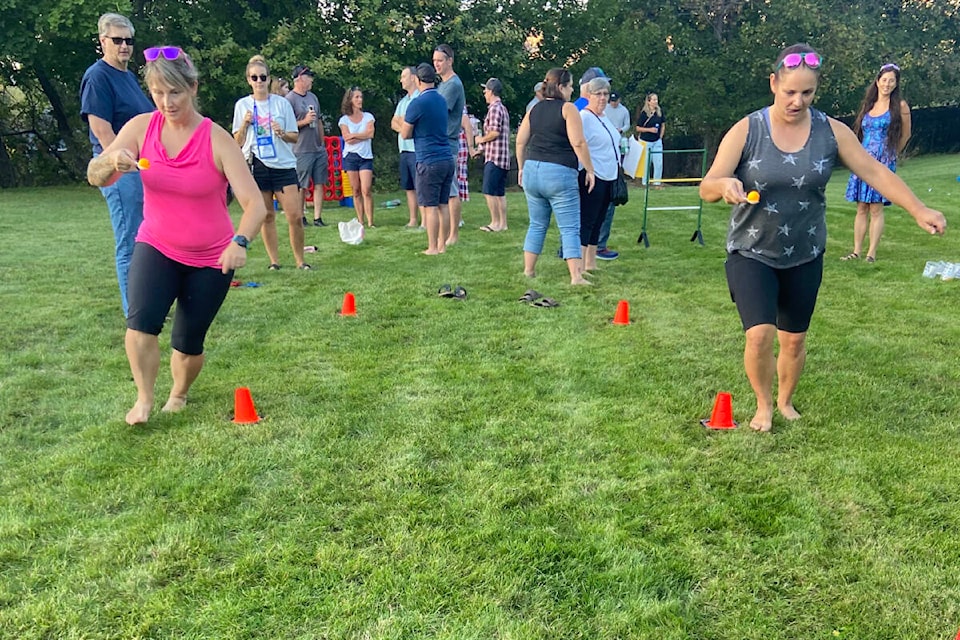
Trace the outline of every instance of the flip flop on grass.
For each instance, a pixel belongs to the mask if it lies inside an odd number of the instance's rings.
[[[537,291],[531,289],[526,291],[517,301],[522,302],[531,303],[543,296]]]

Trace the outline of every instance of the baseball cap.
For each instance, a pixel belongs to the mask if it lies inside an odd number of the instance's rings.
[[[619,101],[620,98],[618,93],[614,92],[612,92],[609,97],[609,102]]]
[[[490,77],[486,83],[480,85],[480,86],[493,92],[494,95],[499,97],[502,93],[503,87],[502,82],[498,79],[494,77]]]
[[[599,77],[604,78],[610,79],[604,72],[601,68],[597,67],[590,67],[581,77],[578,84],[581,85],[586,84],[595,78]]]
[[[315,76],[314,72],[306,65],[301,65],[294,66],[292,77],[295,80],[302,75],[308,75],[311,77]]]
[[[416,68],[416,77],[422,82],[436,84],[438,77],[435,68],[430,64],[422,61]]]

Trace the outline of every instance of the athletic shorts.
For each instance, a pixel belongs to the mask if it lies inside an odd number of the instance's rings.
[[[482,194],[498,197],[505,196],[507,171],[493,162],[489,161],[484,163],[483,173]]]
[[[407,191],[415,190],[416,186],[416,156],[415,152],[407,151],[400,152],[399,169],[399,176],[400,186],[402,190]]]
[[[744,330],[763,324],[773,324],[780,330],[792,333],[803,333],[808,330],[822,279],[823,267],[823,253],[812,261],[791,268],[777,269],[739,253],[733,253],[726,256],[725,269],[731,298],[737,307]]]
[[[329,185],[328,161],[327,154],[324,150],[323,152],[307,152],[296,155],[297,163],[296,169],[298,181],[300,188],[305,189],[309,188],[311,178],[315,186]]]
[[[352,152],[343,157],[342,162],[343,170],[348,172],[357,171],[373,171],[373,158],[362,158],[359,154]]]
[[[261,192],[272,193],[278,193],[283,191],[285,187],[292,185],[298,185],[297,171],[293,168],[285,169],[276,169],[268,167],[259,160],[258,158],[254,157],[252,167],[253,176]]]

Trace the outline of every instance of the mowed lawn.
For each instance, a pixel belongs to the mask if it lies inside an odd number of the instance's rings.
[[[795,400],[804,418],[758,435],[745,426],[755,409],[742,364],[743,336],[722,273],[729,206],[704,206],[702,247],[689,241],[698,224],[695,211],[649,213],[649,249],[639,244],[643,191],[617,213],[611,245],[622,257],[600,265],[593,287],[570,288],[553,229],[534,281],[521,275],[526,208],[521,192],[509,193],[509,231],[484,234],[488,213],[479,192],[466,205],[462,241],[442,257],[424,257],[425,234],[403,230],[406,209],[377,208],[377,224],[360,247],[341,244],[335,227],[306,229],[313,272],[297,272],[280,222],[282,271],[271,273],[259,239],[237,279],[261,285],[232,289],[206,341],[207,363],[182,414],[160,414],[135,429],[122,421],[136,396],[124,352],[110,225],[101,195],[86,186],[2,191],[0,203],[0,639],[175,638],[718,639],[950,639],[960,626],[960,284],[921,277],[927,260],[960,261],[960,155],[911,158],[900,173],[927,203],[945,212],[951,225],[945,238],[926,236],[900,208],[890,208],[877,263],[838,261],[852,249],[853,206],[842,199],[847,173],[838,171],[828,189],[830,235],[820,299],[809,334],[807,367]],[[714,433],[701,427],[719,391],[731,392],[738,430]],[[248,386],[264,420],[251,426],[231,423],[234,389]],[[695,188],[673,187],[649,194],[651,207],[697,204]],[[169,326],[163,333],[158,409],[169,390]],[[557,308],[536,308],[516,301],[530,287],[561,302]],[[436,289],[446,283],[468,289],[466,301],[438,298]],[[619,299],[630,301],[631,325],[610,325]],[[358,317],[336,316],[346,291],[356,294]],[[347,220],[354,211],[327,204],[327,221]],[[376,194],[377,206],[399,194]]]

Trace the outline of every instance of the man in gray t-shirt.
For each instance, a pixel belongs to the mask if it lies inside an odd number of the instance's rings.
[[[297,65],[293,71],[293,89],[286,94],[286,99],[290,102],[297,120],[299,136],[293,148],[297,161],[297,170],[298,180],[304,204],[311,178],[314,184],[314,211],[313,222],[314,226],[326,226],[322,220],[323,186],[329,184],[327,153],[325,143],[323,122],[319,117],[319,104],[317,96],[311,92],[314,74],[306,65]]]
[[[464,111],[465,95],[463,84],[453,69],[454,51],[448,44],[439,44],[433,52],[433,65],[442,80],[437,89],[447,102],[448,112],[447,135],[451,148],[452,157],[456,163],[459,146],[459,135],[462,128],[466,133],[469,149],[475,147],[473,129]],[[449,203],[451,219],[450,234],[446,242],[447,246],[454,244],[459,240],[459,229],[462,219],[457,180],[452,183]]]

